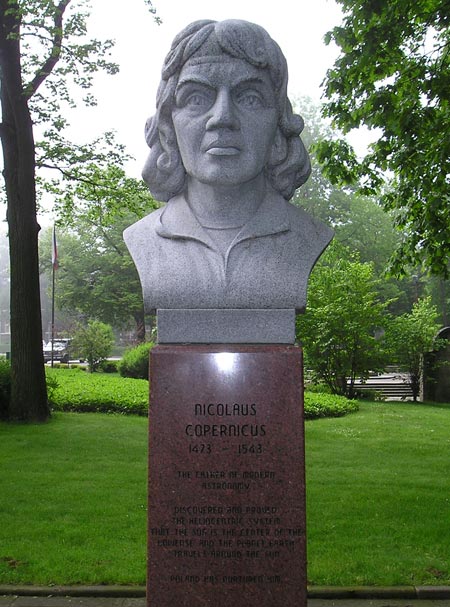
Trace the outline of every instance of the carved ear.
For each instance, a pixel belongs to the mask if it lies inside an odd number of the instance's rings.
[[[286,139],[283,135],[279,127],[277,128],[270,152],[267,164],[268,167],[272,167],[276,166],[280,164],[285,160],[287,153],[287,144]]]

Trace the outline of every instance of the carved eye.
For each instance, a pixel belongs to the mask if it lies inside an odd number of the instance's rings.
[[[237,104],[245,109],[252,110],[261,108],[265,107],[264,99],[261,94],[257,92],[252,90],[247,90],[249,91],[244,91],[238,94],[237,99]]]
[[[209,107],[211,104],[211,99],[207,95],[200,93],[193,93],[185,99],[184,104],[187,107]]]
[[[183,86],[182,86],[176,95],[176,105],[180,108],[186,108],[194,112],[202,112],[209,108],[214,102],[215,95],[213,91],[208,88],[195,85],[193,86],[188,84]]]

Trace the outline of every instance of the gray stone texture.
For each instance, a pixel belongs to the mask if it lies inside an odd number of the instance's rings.
[[[220,343],[235,344],[239,343],[258,344],[276,343],[281,344],[293,344],[295,340],[295,309],[267,310],[253,310],[213,309],[209,310],[175,309],[159,309],[157,318],[158,338],[159,343],[177,344],[188,343],[196,343],[198,339],[203,343]]]
[[[256,214],[238,234],[223,257],[214,244],[195,219],[182,195],[170,201],[166,207],[151,214],[129,228],[125,233],[125,239],[138,269],[143,289],[146,313],[154,313],[158,309],[181,308],[205,309],[209,308],[292,309],[303,312],[306,304],[307,278],[316,260],[330,239],[330,231],[319,224],[303,211],[288,203],[272,191],[262,203]]]
[[[204,20],[191,23],[175,39],[163,66],[155,116],[146,123],[146,137],[150,153],[142,174],[155,198],[169,203],[127,229],[124,238],[137,267],[142,284],[146,313],[153,313],[161,309],[282,309],[304,312],[308,277],[316,261],[331,239],[332,230],[288,202],[295,190],[307,180],[310,172],[309,157],[300,138],[304,120],[293,113],[287,94],[287,65],[280,48],[261,27],[244,21],[230,20],[218,22]],[[209,340],[202,332],[194,341]]]

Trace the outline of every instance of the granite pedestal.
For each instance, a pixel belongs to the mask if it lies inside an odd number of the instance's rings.
[[[294,345],[185,345],[159,345],[152,350],[150,360],[151,403],[150,410],[148,546],[148,607],[306,607],[306,558],[302,351]]]

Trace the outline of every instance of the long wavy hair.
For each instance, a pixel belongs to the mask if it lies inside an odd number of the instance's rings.
[[[181,70],[188,60],[197,56],[226,53],[233,58],[245,60],[254,67],[268,70],[275,92],[278,115],[278,126],[268,161],[264,170],[267,178],[275,190],[289,201],[295,190],[307,180],[311,170],[309,157],[300,136],[304,126],[303,119],[294,113],[287,95],[288,72],[285,57],[277,44],[262,27],[245,21],[237,20],[216,21],[202,20],[191,23],[176,36],[163,65],[162,76],[157,95],[155,115],[147,121],[145,131],[146,140],[150,150],[142,175],[155,199],[165,202],[185,189],[186,172],[180,155],[172,119],[172,111],[175,106],[175,92]]]

